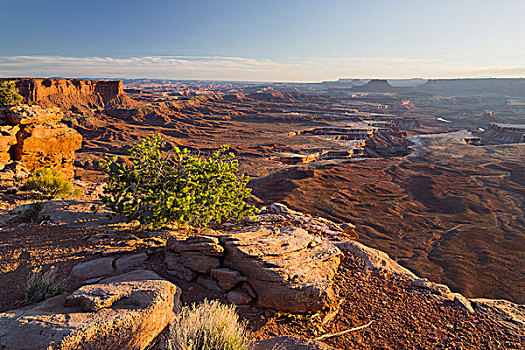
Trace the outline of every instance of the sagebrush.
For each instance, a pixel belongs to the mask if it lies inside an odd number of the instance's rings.
[[[25,303],[28,305],[32,305],[57,295],[61,293],[65,285],[65,280],[61,280],[57,278],[57,273],[56,269],[52,267],[47,272],[43,272],[41,267],[33,269],[29,276],[25,293]]]
[[[233,305],[225,305],[216,300],[212,301],[205,300],[203,303],[186,307],[176,316],[174,321],[170,326],[169,334],[164,344],[164,349],[169,350],[243,350],[247,349],[248,340],[247,335],[246,324],[240,321]]]
[[[80,189],[74,189],[72,183],[60,173],[47,168],[43,168],[38,170],[26,181],[25,185],[27,189],[32,190],[44,196],[53,198],[58,197],[63,197],[76,196],[80,194]]]
[[[257,208],[244,202],[251,192],[247,187],[248,177],[238,173],[238,162],[233,153],[228,152],[229,146],[223,146],[207,157],[192,154],[188,149],[175,147],[169,152],[161,151],[165,144],[160,135],[150,135],[138,143],[133,144],[129,151],[130,156],[127,162],[119,161],[118,157],[106,158],[99,164],[108,176],[102,200],[115,213],[124,214],[129,222],[137,220],[142,228],[156,229],[169,224],[174,224],[183,227],[188,225],[207,228],[210,222],[220,223],[233,218],[241,219],[253,215]]]

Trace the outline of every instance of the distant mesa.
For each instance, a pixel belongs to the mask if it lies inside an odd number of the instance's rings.
[[[351,90],[361,92],[391,92],[396,90],[396,88],[391,85],[387,80],[383,79],[372,79],[372,80],[367,83],[367,84],[360,86],[356,86],[351,89]]]
[[[480,134],[482,138],[484,144],[500,144],[521,143],[525,143],[525,124],[514,124],[494,123],[490,123],[488,128],[485,132]]]

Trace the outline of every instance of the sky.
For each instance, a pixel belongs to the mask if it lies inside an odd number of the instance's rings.
[[[62,1],[48,0],[0,0],[0,77],[44,77],[141,78],[311,82],[344,78],[400,78],[525,77],[525,0],[278,0],[184,0],[103,0]]]

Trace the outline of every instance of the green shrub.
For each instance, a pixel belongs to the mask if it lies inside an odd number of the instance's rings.
[[[34,269],[29,276],[25,293],[25,303],[28,305],[32,305],[57,295],[61,293],[65,285],[65,280],[57,280],[57,274],[56,269],[53,267],[43,274],[41,267]]]
[[[17,104],[21,102],[23,98],[22,96],[18,94],[16,86],[14,82],[4,81],[0,81],[0,106],[7,105],[13,105]]]
[[[256,208],[243,201],[251,194],[251,189],[245,188],[249,178],[244,175],[238,175],[238,162],[232,153],[228,153],[228,146],[223,146],[209,157],[193,156],[188,149],[173,148],[170,152],[164,152],[160,149],[165,145],[160,136],[150,135],[139,143],[135,143],[129,151],[130,157],[128,162],[119,162],[117,157],[107,158],[99,163],[108,177],[102,201],[110,207],[113,212],[125,215],[129,222],[136,220],[144,227],[155,229],[170,224],[175,224],[183,227],[188,225],[206,228],[210,222],[220,223],[233,218],[241,219],[253,215]]]
[[[26,181],[25,185],[27,189],[35,191],[45,196],[53,198],[56,197],[61,197],[76,196],[80,194],[80,189],[73,189],[72,183],[65,178],[59,173],[47,168],[41,168]]]
[[[217,301],[209,301],[205,300],[202,304],[185,307],[176,317],[174,321],[170,326],[170,332],[164,344],[164,349],[169,350],[242,350],[247,349],[247,334],[245,322],[240,322],[233,305],[224,305]]]

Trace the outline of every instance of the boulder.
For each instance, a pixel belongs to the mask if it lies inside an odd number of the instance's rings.
[[[242,273],[256,292],[258,298],[257,302],[259,306],[291,312],[319,311],[331,305],[335,300],[332,285],[332,280],[339,266],[342,253],[337,247],[313,236],[303,229],[295,227],[283,227],[259,226],[230,232],[220,238],[225,249],[224,262],[225,266]]]
[[[334,348],[315,340],[307,339],[298,337],[288,336],[280,336],[257,341],[250,342],[248,349],[253,350],[335,350]]]
[[[86,280],[102,276],[106,276],[110,275],[114,273],[113,264],[113,258],[109,257],[105,257],[77,264],[70,272],[70,278],[77,280]]]
[[[185,268],[196,272],[209,274],[211,270],[220,266],[220,262],[218,258],[223,255],[224,249],[219,243],[218,238],[209,236],[192,236],[182,240],[173,237],[167,240],[166,261],[170,270],[180,270],[183,275],[190,276],[180,268],[180,264]]]
[[[140,254],[136,254],[127,256],[120,258],[116,261],[116,267],[119,272],[122,272],[127,270],[132,269],[141,265],[148,259],[148,255],[145,253],[138,253]]]
[[[174,317],[174,312],[180,308],[180,288],[151,271],[141,270],[106,279],[96,284],[81,287],[68,297],[62,295],[47,300],[34,307],[0,313],[0,349],[116,349],[145,349]]]
[[[220,266],[220,262],[218,258],[210,256],[197,252],[185,252],[181,254],[181,259],[183,266],[197,272],[201,273],[210,274],[211,270]]]
[[[448,298],[452,298],[454,306],[464,310],[465,311],[470,313],[474,313],[475,312],[470,301],[460,293],[449,293]]]
[[[247,281],[247,278],[243,276],[237,271],[227,268],[216,268],[211,270],[211,276],[217,280],[220,287],[224,290],[230,290],[234,288],[239,282]]]
[[[241,289],[238,289],[231,291],[226,295],[228,302],[238,305],[249,305],[253,301],[252,297],[242,290]]]
[[[224,251],[223,247],[219,245],[219,241],[218,238],[209,236],[191,236],[184,240],[179,240],[174,238],[170,238],[167,243],[167,246],[170,251],[178,253],[191,252],[195,252],[203,254],[201,255],[218,256],[222,256]]]
[[[33,124],[23,127],[17,135],[17,143],[14,148],[14,159],[25,164],[29,171],[33,172],[43,167],[47,167],[57,171],[61,171],[66,176],[72,177],[74,172],[73,164],[75,157],[75,151],[81,148],[82,136],[76,131],[61,123],[45,125],[37,124]]]

